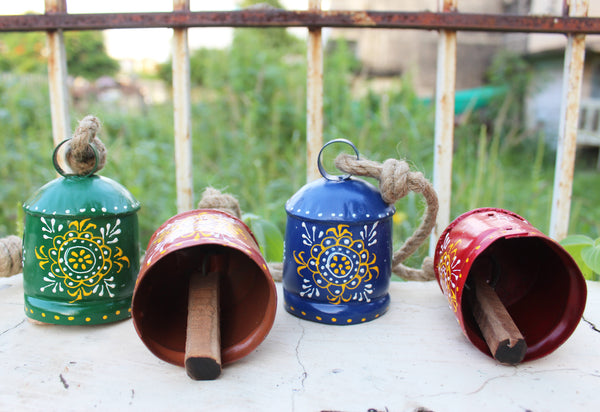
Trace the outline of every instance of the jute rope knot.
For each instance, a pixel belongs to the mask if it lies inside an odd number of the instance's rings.
[[[203,209],[217,209],[228,213],[240,219],[241,217],[241,209],[238,200],[233,196],[229,194],[223,193],[216,189],[208,186],[204,191],[201,199],[198,204],[198,208]]]
[[[405,162],[400,162],[394,159],[387,159],[383,164],[381,168],[381,172],[378,178],[383,199],[390,204],[394,203],[399,199],[405,197],[409,191],[414,190],[409,185],[408,175],[410,172],[408,164]]]
[[[13,235],[0,239],[0,277],[9,277],[21,272],[22,268],[22,239],[16,236]]]
[[[95,169],[97,171],[103,168],[106,162],[106,148],[101,140],[96,136],[101,127],[99,119],[92,115],[88,115],[81,120],[72,137],[67,144],[66,161],[75,174],[80,175],[86,175],[90,173]]]
[[[342,171],[349,174],[374,178],[378,180],[382,197],[386,203],[392,204],[404,197],[411,191],[422,194],[426,201],[427,206],[421,223],[412,236],[407,239],[400,249],[393,254],[392,261],[392,272],[407,280],[413,280],[426,281],[435,279],[432,259],[428,257],[424,259],[421,270],[407,267],[401,263],[415,252],[430,235],[435,223],[439,205],[437,195],[431,184],[421,172],[411,172],[407,162],[394,159],[387,159],[383,164],[365,159],[359,159],[347,154],[340,154],[335,160],[336,167]]]

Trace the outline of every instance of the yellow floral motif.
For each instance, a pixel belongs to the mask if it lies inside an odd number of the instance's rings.
[[[112,248],[106,244],[105,231],[101,229],[102,237],[94,233],[97,226],[88,219],[69,223],[67,231],[63,234],[58,233],[52,239],[52,247],[46,251],[43,245],[35,249],[35,252],[40,268],[48,271],[43,280],[47,282],[40,290],[50,289],[54,293],[65,292],[74,299],[70,302],[78,301],[85,297],[95,294],[102,296],[106,293],[113,298],[112,290],[116,286],[113,276],[108,276],[115,266],[118,274],[126,264],[129,268],[130,262],[128,258],[119,247]],[[106,229],[106,238],[113,238],[120,232],[118,220],[116,224],[110,231],[110,225]],[[116,243],[116,238],[109,243]]]
[[[71,251],[70,256],[68,259],[69,262],[74,269],[81,267],[82,270],[86,270],[87,266],[91,266],[94,262],[92,259],[92,255],[85,250],[79,250],[79,254],[77,251]]]
[[[458,240],[452,244],[448,235],[447,234],[442,244],[441,255],[437,267],[440,278],[440,284],[449,301],[450,305],[454,312],[458,311],[457,290],[458,286],[457,281],[463,276],[459,267],[461,260],[457,258],[457,248],[461,241]]]
[[[220,238],[224,244],[232,239],[237,241],[231,244],[242,248],[250,254],[252,249],[248,244],[255,244],[254,240],[248,232],[246,232],[238,222],[234,221],[234,218],[226,215],[216,214],[212,211],[201,211],[172,222],[162,228],[155,236],[151,242],[150,246],[156,249],[155,253],[161,255],[167,252],[167,246],[174,243],[176,241],[180,242],[185,239],[192,239],[196,242],[202,238]],[[146,265],[152,261],[153,257],[146,255]]]
[[[312,244],[308,257],[305,251],[293,252],[294,260],[298,264],[297,271],[298,275],[305,278],[300,296],[320,296],[320,291],[325,291],[327,300],[334,305],[354,300],[370,302],[369,296],[372,292],[372,286],[369,282],[379,276],[379,269],[376,265],[376,256],[365,249],[364,241],[360,239],[355,240],[348,229],[348,225],[340,224],[336,227],[327,229],[325,235],[320,242]]]

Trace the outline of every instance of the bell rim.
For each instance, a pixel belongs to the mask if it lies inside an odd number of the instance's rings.
[[[56,299],[46,299],[25,294],[24,297],[24,308],[26,316],[32,320],[48,324],[81,326],[82,325],[96,325],[116,322],[127,319],[131,317],[131,312],[132,294],[128,293],[123,297],[117,300],[112,299],[110,300],[83,301],[79,303],[74,303]]]

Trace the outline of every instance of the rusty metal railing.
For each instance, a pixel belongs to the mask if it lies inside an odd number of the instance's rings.
[[[590,0],[564,0],[564,13],[560,16],[525,16],[458,13],[458,0],[438,0],[438,12],[322,11],[320,0],[308,0],[308,9],[304,11],[290,11],[275,9],[254,9],[220,12],[191,12],[189,0],[173,0],[173,12],[151,13],[68,14],[66,0],[45,0],[46,14],[39,15],[0,16],[0,31],[46,31],[50,50],[48,61],[53,135],[56,143],[68,134],[67,72],[63,35],[64,30],[98,30],[122,28],[143,28],[166,27],[174,29],[173,58],[173,76],[177,198],[178,211],[193,209],[191,157],[190,79],[187,29],[193,27],[304,27],[308,28],[307,79],[307,180],[317,178],[316,155],[322,145],[323,101],[323,55],[321,33],[323,27],[373,28],[439,30],[440,34],[438,45],[433,183],[440,200],[440,209],[431,244],[432,249],[441,232],[449,224],[450,212],[456,59],[456,32],[462,31],[545,33],[564,33],[568,40],[565,52],[562,105],[550,227],[550,236],[559,240],[567,235],[570,210],[581,86],[585,53],[585,35],[600,34],[600,18],[587,17]]]

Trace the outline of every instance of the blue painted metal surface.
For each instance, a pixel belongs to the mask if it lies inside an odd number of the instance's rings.
[[[391,274],[392,242],[392,217],[395,211],[394,206],[384,202],[378,189],[366,181],[349,176],[332,176],[325,173],[323,178],[306,185],[286,202],[287,221],[284,250],[283,273],[284,305],[287,311],[301,318],[322,323],[345,325],[370,321],[384,314],[390,304],[388,291]]]

